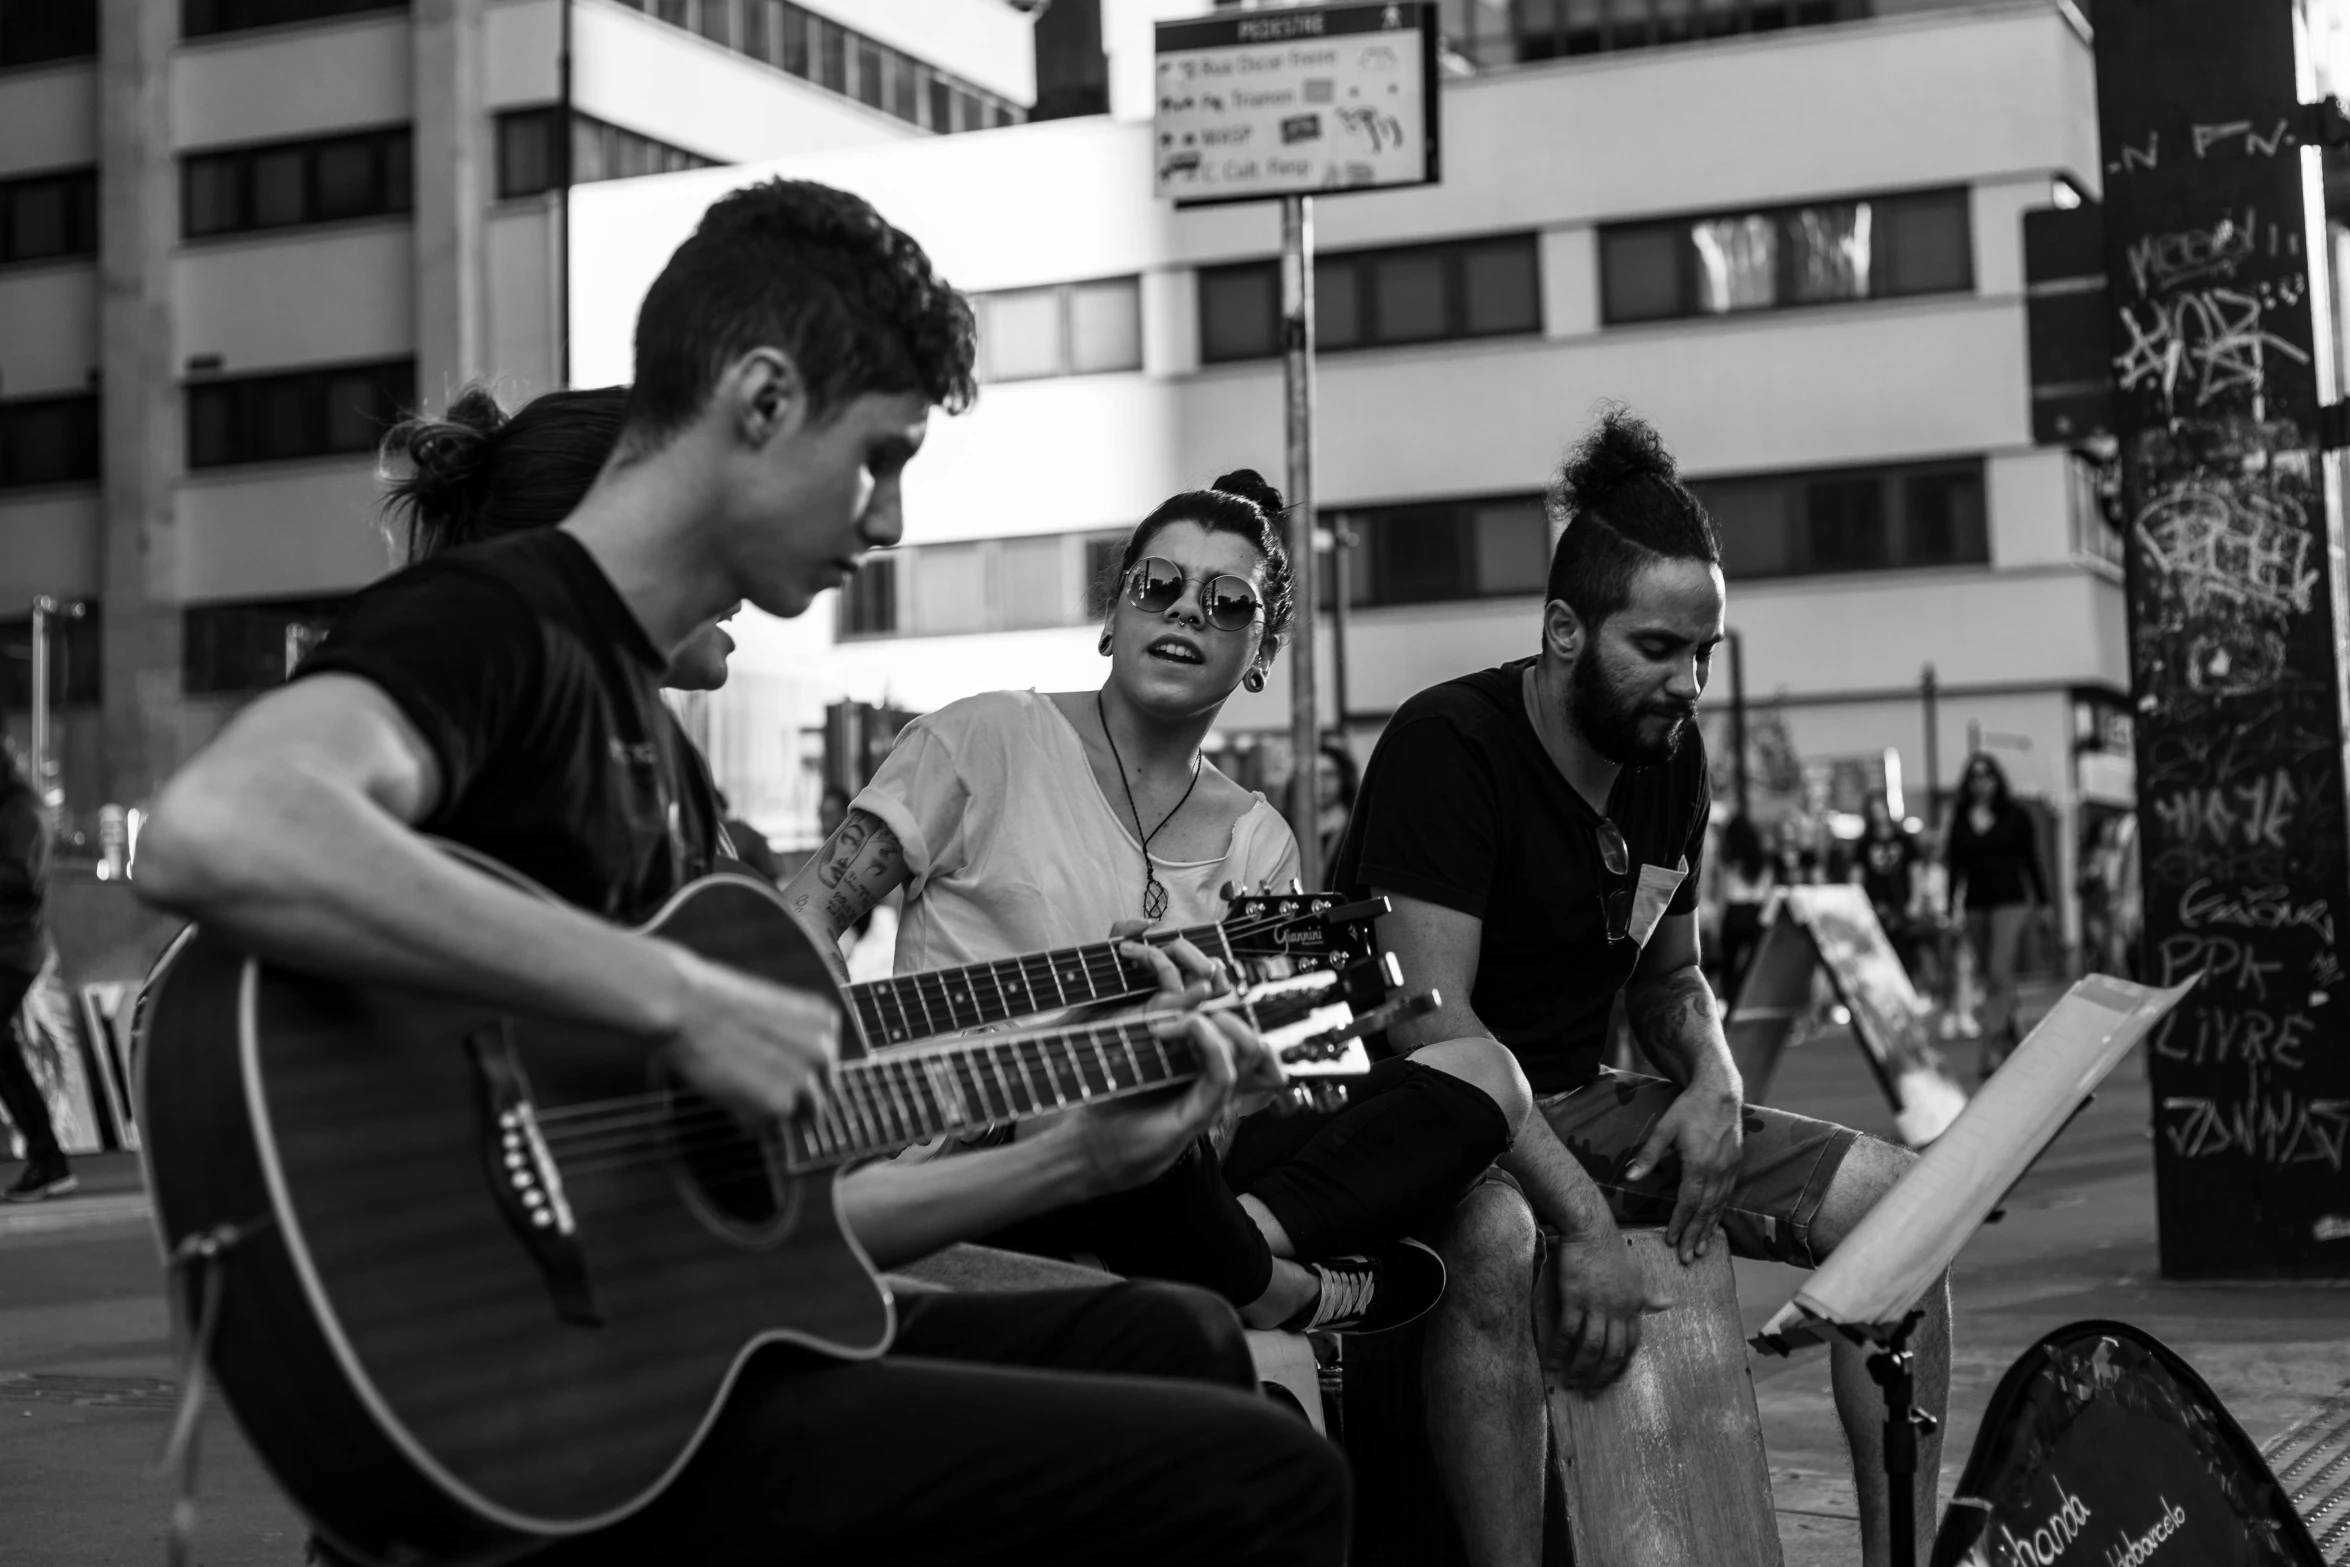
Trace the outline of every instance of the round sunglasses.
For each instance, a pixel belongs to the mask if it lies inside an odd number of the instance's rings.
[[[1241,631],[1253,623],[1262,610],[1253,585],[1246,578],[1230,574],[1213,574],[1201,580],[1199,602],[1209,624],[1225,632]],[[1149,614],[1162,614],[1181,600],[1190,578],[1179,564],[1160,557],[1146,557],[1129,570],[1126,580],[1127,597],[1133,605]]]

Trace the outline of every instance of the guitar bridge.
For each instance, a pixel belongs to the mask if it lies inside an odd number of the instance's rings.
[[[539,1125],[509,1020],[502,1019],[466,1037],[466,1047],[476,1069],[483,1095],[483,1148],[491,1196],[540,1268],[559,1320],[582,1326],[603,1326],[605,1319],[597,1303],[561,1175]]]

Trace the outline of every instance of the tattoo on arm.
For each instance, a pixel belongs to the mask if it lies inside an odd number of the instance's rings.
[[[837,887],[858,859],[861,850],[876,831],[887,834],[887,829],[865,812],[852,812],[822,850],[818,870],[819,881],[827,888]]]
[[[1723,1037],[1723,1024],[1713,992],[1695,965],[1678,967],[1653,978],[1636,978],[1625,994],[1627,1012],[1638,1039],[1657,1063],[1686,1083],[1703,1055]]]
[[[815,860],[792,880],[787,892],[789,907],[797,914],[812,919],[818,891],[824,892],[822,923],[830,925],[829,934],[836,938],[869,913],[886,893],[905,879],[906,869],[903,848],[885,823],[866,811],[854,810],[818,853]]]

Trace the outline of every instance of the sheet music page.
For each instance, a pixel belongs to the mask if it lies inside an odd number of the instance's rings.
[[[2160,989],[2093,974],[2074,985],[1902,1179],[1762,1330],[1763,1337],[1785,1333],[1809,1316],[1851,1326],[1897,1322],[1946,1268],[2003,1195],[2103,1077],[2196,982]]]

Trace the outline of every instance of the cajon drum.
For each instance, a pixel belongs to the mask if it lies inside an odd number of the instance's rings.
[[[1639,1350],[1618,1382],[1593,1397],[1552,1386],[1548,1393],[1552,1444],[1575,1562],[1586,1567],[1779,1567],[1783,1560],[1729,1252],[1718,1236],[1706,1255],[1684,1269],[1658,1229],[1630,1229],[1624,1239],[1652,1292],[1675,1303],[1668,1311],[1645,1318]],[[1538,1332],[1555,1332],[1553,1252],[1538,1294]]]

